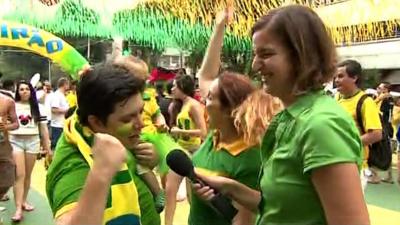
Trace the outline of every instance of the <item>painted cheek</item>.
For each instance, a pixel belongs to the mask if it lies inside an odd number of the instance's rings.
[[[132,135],[133,130],[133,126],[132,123],[126,123],[118,127],[116,131],[118,135],[125,137],[128,137],[131,133]]]

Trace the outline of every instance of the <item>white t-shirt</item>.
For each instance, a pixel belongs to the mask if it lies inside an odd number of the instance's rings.
[[[54,93],[55,92],[51,92],[49,93],[45,96],[44,107],[45,111],[45,115],[47,116],[48,121],[51,121],[51,108],[50,104],[51,102],[51,98]]]
[[[50,103],[50,109],[55,108],[61,109],[62,110],[68,110],[69,108],[69,106],[65,96],[61,91],[58,90],[52,94],[49,101]],[[51,112],[51,127],[63,128],[64,127],[65,115],[63,114],[56,114]]]
[[[43,89],[39,90],[37,90],[36,93],[36,97],[38,101],[43,97],[45,93]]]
[[[39,104],[39,112],[41,116],[39,117],[39,121],[35,121],[31,112],[30,104],[28,103],[24,103],[16,102],[15,106],[17,118],[19,123],[19,128],[16,130],[10,131],[8,132],[12,135],[38,135],[39,133],[38,123],[47,123],[47,121],[46,117],[43,113],[44,109]]]

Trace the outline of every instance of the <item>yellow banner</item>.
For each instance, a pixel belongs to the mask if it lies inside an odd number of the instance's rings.
[[[61,39],[45,31],[26,25],[1,21],[0,22],[0,45],[16,47],[26,49],[45,57],[50,58],[55,61],[59,60],[63,56],[65,52],[73,48],[67,44]]]
[[[317,13],[323,20],[328,27],[345,27],[355,25],[364,24],[368,24],[373,22],[386,21],[392,21],[400,18],[400,0],[350,0],[343,2],[325,6],[316,8],[314,9]]]
[[[0,20],[0,46],[8,46],[25,49],[42,56],[50,59],[57,64],[66,72],[76,79],[79,71],[88,63],[85,58],[70,45],[61,39],[48,32],[37,28],[22,24],[5,21]]]

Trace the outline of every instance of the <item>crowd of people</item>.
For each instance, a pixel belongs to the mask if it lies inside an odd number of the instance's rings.
[[[39,155],[46,155],[46,194],[57,224],[128,224],[161,225],[160,212],[165,211],[164,225],[173,225],[178,189],[184,178],[167,167],[166,156],[172,150],[180,149],[192,159],[196,176],[205,183],[186,182],[190,207],[188,225],[222,224],[371,224],[363,193],[367,183],[393,182],[391,167],[383,179],[379,178],[377,169],[369,161],[370,146],[382,140],[385,133],[395,139],[400,121],[400,102],[390,96],[390,85],[386,83],[379,85],[377,98],[366,97],[359,108],[360,99],[366,95],[360,88],[362,67],[356,60],[347,60],[338,64],[334,45],[323,23],[316,13],[307,7],[295,5],[273,9],[256,22],[252,30],[254,57],[252,67],[262,81],[262,87],[258,87],[246,75],[220,70],[225,28],[230,22],[234,12],[229,7],[218,14],[204,59],[197,75],[200,97],[196,97],[196,83],[192,76],[184,74],[175,77],[170,83],[148,83],[149,72],[146,63],[132,56],[122,56],[121,45],[114,45],[114,56],[109,61],[81,70],[79,83],[64,78],[58,79],[57,90],[53,92],[49,81],[34,87],[28,81],[4,82],[0,96],[0,174],[0,195],[6,200],[8,188],[13,187],[16,210],[12,219],[15,223],[22,220],[24,211],[34,211],[34,206],[27,201],[32,170]],[[212,205],[217,193],[223,194],[238,212],[229,220]],[[333,80],[339,92],[333,99],[323,91],[324,85]]]

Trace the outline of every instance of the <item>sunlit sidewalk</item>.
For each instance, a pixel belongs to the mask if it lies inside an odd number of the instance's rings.
[[[366,192],[366,197],[372,225],[398,225],[400,220],[400,187],[398,183],[392,184],[382,183],[380,184],[368,184]],[[32,212],[25,212],[23,221],[18,224],[21,225],[54,225],[50,208],[47,201],[45,193],[45,180],[46,172],[43,165],[43,161],[38,161],[34,169],[32,177],[32,188],[28,197],[29,202],[35,206],[35,210]],[[186,200],[178,203],[174,221],[174,225],[186,225],[189,211],[189,206]],[[11,200],[4,202],[0,202],[0,206],[6,207],[6,211],[0,212],[3,217],[3,224],[6,225],[12,224],[10,219],[15,209],[11,190],[9,193]]]

